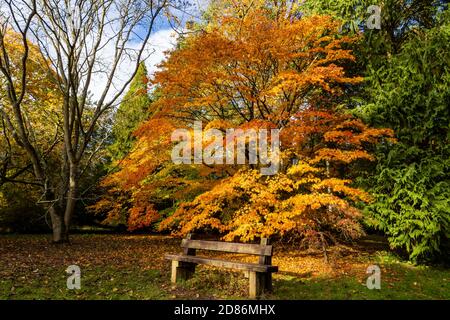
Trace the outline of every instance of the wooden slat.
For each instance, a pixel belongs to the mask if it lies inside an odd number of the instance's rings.
[[[182,242],[181,247],[186,248],[198,249],[216,251],[235,253],[249,254],[263,256],[272,256],[272,245],[248,244],[225,242],[209,241],[199,240],[195,240],[183,239]]]
[[[196,254],[196,249],[187,247],[184,247],[183,252],[184,255],[190,255],[195,256]],[[192,234],[188,234],[186,238],[187,240],[191,240],[192,238]]]
[[[277,272],[279,267],[275,266],[261,265],[257,264],[237,262],[223,260],[203,257],[194,256],[174,255],[166,255],[165,258],[171,260],[202,264],[226,268],[242,270],[246,270],[258,272]]]
[[[259,264],[267,265],[271,265],[272,259],[271,255],[269,256],[260,256],[259,259]],[[270,245],[270,241],[268,238],[262,238],[260,241],[260,246],[268,246]]]

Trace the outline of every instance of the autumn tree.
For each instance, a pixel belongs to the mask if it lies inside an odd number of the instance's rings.
[[[9,119],[14,116],[13,109],[9,103],[6,89],[6,79],[0,76],[0,132],[0,188],[0,217],[1,223],[6,229],[11,227],[16,231],[26,231],[41,230],[45,223],[43,217],[45,213],[37,204],[41,199],[40,184],[33,178],[32,165],[15,136]],[[54,169],[52,174],[56,177],[61,167],[61,162],[57,155],[62,143],[62,132],[57,109],[62,100],[56,86],[52,81],[53,75],[44,66],[44,60],[37,46],[30,44],[29,49],[30,58],[27,64],[27,71],[30,78],[27,93],[24,97],[21,109],[30,139],[36,146],[38,152],[44,156]],[[24,50],[20,35],[12,30],[8,30],[5,36],[5,45],[12,54],[9,61],[11,69],[17,72],[21,65],[21,58]],[[15,83],[19,85],[17,78]]]
[[[338,34],[338,22],[326,16],[303,18],[290,14],[286,7],[278,6],[275,11],[263,1],[247,2],[222,1],[221,10],[212,10],[206,23],[195,33],[184,38],[182,44],[170,54],[152,83],[160,89],[161,96],[155,103],[160,113],[137,129],[138,141],[135,148],[125,160],[122,170],[109,177],[117,188],[126,188],[137,195],[145,190],[146,195],[130,204],[130,217],[133,212],[148,213],[147,226],[162,219],[159,228],[172,230],[179,235],[198,230],[220,232],[228,241],[237,237],[247,241],[259,236],[298,237],[324,245],[335,238],[352,239],[363,233],[358,221],[360,213],[356,205],[369,200],[369,195],[351,185],[358,164],[374,160],[370,152],[373,145],[381,141],[388,143],[392,134],[390,130],[370,128],[338,107],[344,89],[360,82],[361,78],[347,76],[343,65],[355,60],[348,47],[356,39]],[[169,138],[173,128],[191,129],[194,120],[203,120],[205,129],[212,128],[224,131],[228,128],[241,129],[252,128],[281,129],[281,170],[273,176],[264,176],[259,172],[260,166],[240,165],[196,165],[197,170],[208,188],[191,199],[187,197],[172,209],[173,214],[161,215],[152,202],[157,192],[151,182],[159,174],[162,165],[167,167],[172,144]],[[203,137],[191,144],[208,144],[207,138]],[[166,181],[175,188],[180,179]]]
[[[96,150],[102,143],[102,139],[94,138],[101,121],[117,103],[136,73],[140,64],[147,56],[146,46],[153,31],[155,20],[168,6],[169,1],[143,1],[129,0],[118,2],[109,0],[105,1],[46,1],[30,0],[16,1],[4,0],[2,4],[2,15],[0,31],[0,69],[8,103],[13,111],[11,116],[3,114],[17,143],[23,148],[32,166],[34,179],[41,187],[43,198],[51,217],[54,242],[67,241],[69,229],[77,200],[80,195],[79,182],[92,155],[88,150]],[[30,44],[33,39],[44,57],[44,66],[54,74],[53,80],[62,99],[57,112],[61,115],[64,144],[61,149],[60,157],[63,161],[61,177],[53,178],[51,173],[54,169],[49,164],[44,154],[40,153],[36,144],[30,137],[30,132],[23,114],[23,104],[28,92],[28,86],[32,79],[27,71],[30,55]],[[7,32],[10,29],[18,32],[23,49],[18,68],[12,68],[11,57],[14,53],[7,45]],[[93,87],[93,76],[100,73],[105,77],[104,85],[99,89],[97,100],[90,106],[89,94]],[[129,73],[124,81],[117,82],[118,71],[125,62],[129,65]],[[105,56],[106,52],[112,46],[112,55]],[[104,59],[109,59],[106,66]]]

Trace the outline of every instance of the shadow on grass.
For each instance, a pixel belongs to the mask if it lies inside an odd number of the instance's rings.
[[[368,289],[366,282],[369,275],[361,275],[357,274],[321,277],[301,277],[282,272],[275,276],[274,283],[275,292],[266,297],[272,299],[366,299],[386,300],[413,299],[450,299],[450,272],[449,268],[439,267],[415,266],[409,263],[401,261],[393,254],[379,251],[373,258],[375,263],[381,267],[381,289]]]
[[[273,293],[263,295],[262,299],[314,300],[341,300],[356,299],[361,300],[440,299],[450,299],[450,270],[445,268],[416,266],[400,261],[392,254],[380,253],[373,258],[381,269],[381,289],[368,289],[366,282],[369,275],[356,273],[347,275],[313,276],[310,271],[302,274],[281,271],[273,275],[273,283],[274,289]],[[187,297],[196,298],[191,295],[186,295],[187,291],[197,293],[197,298],[204,299],[247,299],[248,281],[241,272],[234,272],[200,267],[192,279],[177,285],[179,290],[186,290],[184,296],[180,293],[176,298],[182,299]]]

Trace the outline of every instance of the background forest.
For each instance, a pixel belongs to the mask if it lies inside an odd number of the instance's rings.
[[[0,231],[20,233],[53,231],[53,241],[62,242],[69,240],[69,230],[79,230],[87,226],[108,228],[112,231],[167,234],[183,236],[191,232],[214,234],[226,240],[251,241],[263,236],[301,248],[326,248],[338,243],[351,243],[368,234],[386,235],[390,247],[415,263],[447,260],[449,251],[450,221],[450,19],[448,1],[426,0],[307,0],[298,2],[253,0],[212,0],[199,18],[188,22],[178,37],[175,48],[169,51],[156,72],[149,72],[138,48],[130,66],[134,71],[117,96],[109,97],[109,87],[101,97],[93,97],[83,79],[89,74],[86,70],[100,59],[90,54],[83,63],[77,35],[58,41],[50,29],[60,27],[56,18],[41,18],[50,7],[37,14],[43,26],[34,28],[30,21],[29,34],[43,32],[51,43],[71,57],[70,68],[58,65],[65,60],[42,50],[46,44],[31,40],[25,28],[18,30],[3,22],[0,31]],[[280,171],[272,176],[262,176],[257,165],[174,164],[171,159],[173,130],[181,128],[192,130],[193,121],[201,120],[205,129],[281,128]],[[136,27],[147,26],[150,35],[154,17],[165,10],[171,1],[158,1],[158,6],[140,15],[140,6],[133,7]],[[369,5],[378,5],[381,9],[380,29],[368,27]],[[127,54],[117,49],[115,59],[120,62]],[[94,15],[87,23],[100,26],[100,20]],[[22,14],[24,24],[35,17]],[[203,137],[199,144],[208,145],[208,137]]]

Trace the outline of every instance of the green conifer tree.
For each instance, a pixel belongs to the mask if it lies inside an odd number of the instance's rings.
[[[112,162],[122,159],[132,148],[134,141],[133,133],[139,124],[150,116],[149,108],[152,102],[152,100],[148,92],[148,76],[145,64],[142,62],[132,82],[128,91],[124,97],[118,109],[114,119],[114,124],[112,130],[112,143],[109,147],[109,152]]]

